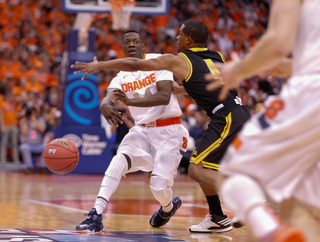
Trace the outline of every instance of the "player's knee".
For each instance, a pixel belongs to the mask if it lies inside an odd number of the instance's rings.
[[[125,175],[128,170],[128,162],[125,155],[121,154],[118,154],[114,156],[110,163],[110,164],[105,173],[107,176],[119,179],[121,179],[122,176]]]
[[[156,192],[157,192],[167,189],[167,188],[169,185],[168,180],[164,178],[154,175],[152,177],[151,175],[150,184],[150,188],[153,193]]]

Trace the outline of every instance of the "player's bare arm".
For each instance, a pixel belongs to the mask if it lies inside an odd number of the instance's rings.
[[[129,99],[125,93],[122,90],[118,89],[113,90],[113,94],[115,98],[115,99],[119,100],[128,106],[145,107],[149,107],[161,105],[166,105],[170,102],[171,92],[173,82],[169,80],[165,80],[163,81],[159,81],[157,82],[157,86],[158,92],[154,94],[150,95],[140,98],[133,98]]]
[[[234,56],[232,61],[224,65],[217,65],[220,71],[220,75],[207,76],[207,80],[213,81],[217,76],[221,77],[224,84],[220,95],[220,99],[224,99],[231,88],[235,88],[243,79],[247,78],[266,70],[271,70],[280,63],[282,59],[290,53],[293,47],[297,31],[299,10],[300,4],[300,0],[275,0],[272,5],[269,24],[266,32],[252,49],[241,61],[238,57]],[[219,88],[221,84],[214,82],[208,86],[208,90],[213,90]]]
[[[282,59],[282,60],[275,68],[271,70],[271,74],[275,76],[282,77],[288,77],[292,75],[292,59],[287,57],[286,57]]]
[[[103,99],[101,102],[99,107],[102,114],[109,124],[113,124],[117,126],[122,123],[123,123],[121,113],[117,111],[117,110],[115,107],[114,97],[112,93],[113,90],[117,90],[109,88],[108,91],[107,95]]]
[[[186,75],[188,70],[188,66],[182,57],[169,54],[164,54],[164,55],[154,58],[146,60],[135,58],[128,57],[114,60],[106,61],[97,61],[95,58],[94,61],[89,63],[79,62],[77,61],[75,64],[71,65],[71,68],[80,69],[80,70],[74,72],[75,74],[84,73],[86,74],[80,79],[83,80],[89,75],[103,70],[132,71],[139,71],[137,70],[146,71],[167,70],[172,72],[179,80],[183,80]]]

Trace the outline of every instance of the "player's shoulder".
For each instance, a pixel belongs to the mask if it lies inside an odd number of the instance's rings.
[[[132,72],[126,71],[119,71],[115,77],[113,79],[121,78],[129,75],[133,73]]]
[[[222,53],[218,51],[213,50],[209,50],[215,58],[221,61],[221,62],[225,62],[225,59]]]

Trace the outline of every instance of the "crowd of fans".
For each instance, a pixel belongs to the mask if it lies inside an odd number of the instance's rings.
[[[44,134],[59,124],[63,100],[63,86],[58,84],[62,77],[61,62],[63,53],[68,49],[67,38],[75,20],[77,13],[66,13],[61,10],[61,0],[0,0],[0,135],[2,139],[0,153],[0,163],[4,164],[9,158],[14,162],[19,163],[19,159],[16,154],[16,145],[21,144],[21,121],[26,115],[28,109],[37,109],[37,117],[41,117],[45,123]],[[241,56],[248,51],[266,29],[269,10],[270,0],[171,0],[170,5],[169,15],[152,16],[132,15],[130,25],[140,32],[145,45],[145,52],[170,53],[177,54],[176,43],[176,35],[181,24],[189,18],[199,19],[206,23],[211,33],[207,44],[208,48],[221,52],[228,61],[231,51],[235,51]],[[120,47],[122,32],[112,30],[112,16],[108,14],[96,14],[91,27],[95,29],[96,37],[96,53],[99,61],[123,57]],[[262,75],[244,81],[238,91],[244,103],[255,113],[267,96],[279,91],[284,80]],[[185,122],[189,129],[197,135],[205,126],[205,118],[201,121],[202,115],[193,112],[198,109],[190,98],[185,95],[179,98],[181,107],[184,112]],[[98,76],[100,97],[104,95],[107,87],[115,72],[100,72]],[[9,143],[11,148],[11,155],[7,150]]]

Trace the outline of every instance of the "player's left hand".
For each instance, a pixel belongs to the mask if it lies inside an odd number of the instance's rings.
[[[75,64],[71,65],[71,68],[77,69],[81,69],[77,71],[74,71],[74,74],[85,73],[85,75],[80,79],[83,80],[90,74],[92,74],[100,71],[98,67],[99,61],[98,62],[97,57],[94,57],[93,60],[93,62],[88,63],[80,62],[76,61]]]
[[[130,106],[131,102],[131,101],[123,91],[119,89],[115,89],[117,90],[113,90],[112,94],[113,94],[116,100],[120,100],[123,103],[128,106]]]
[[[225,63],[227,64],[219,63],[215,63],[215,67],[219,69],[220,73],[212,75],[213,74],[206,74],[205,79],[212,82],[207,86],[207,90],[211,91],[222,87],[219,97],[220,100],[224,100],[227,97],[229,90],[234,88],[238,86],[238,84],[242,81],[243,77],[239,74],[238,73],[237,69],[237,65],[240,60],[239,56],[235,53],[232,53],[231,58],[232,56],[232,61]]]

